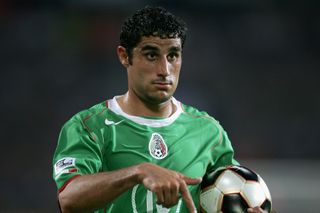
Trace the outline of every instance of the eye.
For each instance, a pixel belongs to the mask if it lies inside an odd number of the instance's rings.
[[[156,60],[157,56],[157,53],[153,52],[149,52],[145,53],[146,58],[151,61]]]
[[[173,52],[169,54],[168,55],[167,57],[168,61],[175,61],[178,57],[179,59],[180,54],[179,56],[179,53],[175,52]]]

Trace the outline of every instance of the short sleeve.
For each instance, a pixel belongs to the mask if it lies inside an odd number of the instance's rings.
[[[239,164],[234,158],[234,151],[231,143],[226,132],[225,132],[221,126],[220,127],[220,139],[218,143],[212,149],[212,155],[213,163],[214,164],[210,165],[209,172],[213,171],[220,167],[230,165],[239,165]]]
[[[101,171],[102,159],[102,155],[101,148],[98,141],[91,138],[89,133],[83,124],[81,120],[71,119],[64,125],[60,133],[56,150],[53,159],[53,177],[59,190],[71,179],[77,176],[82,175],[94,173]]]

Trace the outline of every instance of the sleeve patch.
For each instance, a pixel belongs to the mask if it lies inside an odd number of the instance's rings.
[[[61,172],[67,168],[74,166],[75,166],[75,160],[77,159],[70,157],[65,157],[57,161],[55,165],[54,166],[55,174],[56,176],[60,174]]]

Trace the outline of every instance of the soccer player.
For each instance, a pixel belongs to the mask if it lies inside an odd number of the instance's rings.
[[[53,160],[53,176],[58,188],[58,199],[62,212],[136,212],[196,212],[199,208],[198,198],[201,179],[206,173],[214,170],[218,167],[237,163],[233,156],[233,149],[226,133],[218,122],[206,113],[181,103],[172,96],[177,88],[182,61],[182,51],[186,37],[186,25],[182,20],[161,8],[146,7],[138,11],[124,22],[120,36],[120,46],[116,49],[121,64],[126,68],[128,79],[128,90],[125,94],[117,96],[96,105],[73,116],[62,128]],[[252,212],[261,212],[257,210]]]

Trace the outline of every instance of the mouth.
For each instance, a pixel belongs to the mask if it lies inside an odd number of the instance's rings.
[[[156,80],[151,83],[157,87],[157,88],[162,89],[168,89],[173,83],[172,81],[168,80],[165,81],[161,80]]]
[[[166,85],[166,84],[170,85],[173,84],[173,81],[169,79],[158,79],[151,82],[154,84],[161,84]]]

